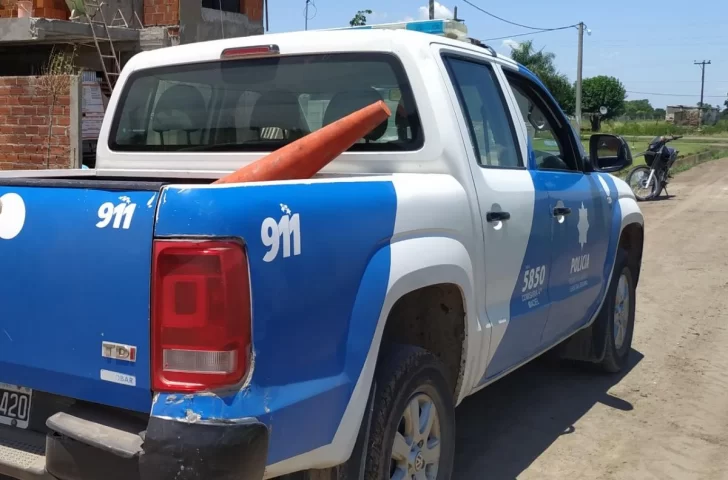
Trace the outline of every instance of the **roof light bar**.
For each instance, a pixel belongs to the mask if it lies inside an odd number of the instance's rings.
[[[443,36],[454,39],[467,40],[467,27],[461,22],[450,19],[437,19],[430,20],[381,24],[340,28],[334,30],[374,29],[402,29]]]

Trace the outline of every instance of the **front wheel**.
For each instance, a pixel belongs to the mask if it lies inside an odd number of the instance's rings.
[[[626,177],[626,183],[629,185],[638,201],[645,201],[656,197],[661,189],[657,173],[652,174],[652,178],[650,180],[651,168],[645,165],[644,165],[633,168]]]
[[[617,256],[617,260],[605,302],[600,313],[604,317],[600,320],[606,323],[605,354],[600,366],[604,371],[612,373],[620,372],[627,364],[633,338],[636,304],[636,287],[633,274],[627,261],[628,256],[626,251],[620,249]]]
[[[368,480],[412,480],[450,480],[453,470],[455,447],[455,421],[453,395],[448,383],[446,369],[436,356],[422,348],[406,345],[392,347],[377,367],[376,389],[364,478]]]

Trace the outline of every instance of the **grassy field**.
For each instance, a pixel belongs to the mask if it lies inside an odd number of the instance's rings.
[[[717,137],[706,136],[686,138],[670,142],[669,146],[677,149],[679,153],[678,158],[685,158],[709,152],[715,152],[708,158],[722,158],[728,156],[728,137]],[[632,168],[644,164],[644,156],[640,154],[646,150],[653,136],[631,136],[623,135],[628,142],[633,155],[633,163],[631,167],[615,174],[620,177],[624,177]],[[534,138],[532,147],[537,150],[550,151],[558,154],[558,148],[552,139]],[[688,169],[695,164],[692,160],[682,165],[678,160],[674,168],[675,173]],[[583,135],[581,140],[585,150],[589,153],[589,134]]]
[[[678,157],[680,158],[704,152],[723,149],[728,150],[728,138],[724,141],[719,141],[708,138],[701,140],[694,139],[684,140],[682,139],[670,142],[669,146],[677,149],[679,153]],[[639,165],[644,163],[644,157],[638,155],[646,150],[649,144],[649,139],[629,137],[624,136],[630,146],[633,156],[635,166]],[[582,138],[582,143],[587,151],[589,151],[589,143],[588,136]]]
[[[671,134],[697,136],[703,137],[728,136],[728,120],[725,119],[720,121],[715,125],[706,125],[699,130],[694,127],[674,125],[673,123],[662,121],[631,121],[627,122],[609,121],[602,123],[602,132],[627,136],[640,135],[654,136]]]

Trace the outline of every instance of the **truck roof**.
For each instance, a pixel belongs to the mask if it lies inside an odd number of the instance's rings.
[[[277,45],[282,55],[330,52],[380,51],[393,52],[400,48],[417,49],[425,47],[434,42],[446,44],[499,58],[502,62],[519,65],[507,56],[498,54],[488,49],[465,41],[417,31],[402,29],[355,29],[318,30],[278,33],[200,42],[139,53],[130,60],[127,66],[128,71],[163,66],[219,60],[224,49],[265,45]]]

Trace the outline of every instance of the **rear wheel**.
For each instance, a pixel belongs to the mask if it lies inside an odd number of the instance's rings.
[[[455,448],[455,426],[454,405],[445,367],[433,354],[419,347],[399,344],[390,350],[378,365],[373,413],[364,476],[365,480],[449,480],[452,474]]]
[[[650,178],[651,168],[645,165],[644,165],[633,168],[626,177],[626,182],[630,187],[636,198],[641,201],[649,200],[658,196],[661,189],[660,182],[657,176],[657,172]]]

